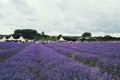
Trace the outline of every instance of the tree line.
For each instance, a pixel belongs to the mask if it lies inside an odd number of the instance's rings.
[[[40,33],[39,34],[36,30],[30,29],[18,29],[16,30],[15,30],[13,34],[9,35],[0,35],[1,39],[3,36],[9,37],[12,36],[17,39],[18,38],[21,36],[22,36],[26,39],[33,39],[39,41],[37,40],[44,41],[55,41],[60,39],[60,37],[63,37],[65,40],[70,41],[83,41],[81,42],[86,41],[120,41],[120,37],[113,37],[109,35],[102,36],[92,37],[92,33],[88,32],[84,32],[82,35],[78,36],[64,36],[61,34],[57,36],[54,36],[46,35],[44,31],[43,31]]]

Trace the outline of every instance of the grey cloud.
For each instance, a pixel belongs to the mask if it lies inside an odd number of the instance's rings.
[[[2,14],[0,14],[0,18],[4,18],[4,15]]]
[[[70,4],[69,5],[70,0],[61,0],[61,2],[57,4],[56,5],[63,10],[63,11],[67,9]]]
[[[24,15],[31,15],[29,16],[34,15],[35,15],[34,11],[35,13],[35,9],[31,7],[27,4],[25,0],[12,0],[12,2],[16,9],[18,11]]]
[[[1,9],[0,14],[0,20],[0,24],[4,24],[3,26],[5,26],[11,29],[24,28],[30,28],[35,29],[39,31],[54,32],[52,31],[67,33],[71,34],[82,33],[87,31],[95,33],[100,32],[113,34],[114,33],[120,33],[119,28],[120,30],[120,23],[119,25],[120,17],[120,9],[119,11],[120,6],[120,2],[116,0],[93,0],[58,0],[60,1],[54,0],[36,0],[32,1],[26,0],[9,0],[9,3],[11,4],[4,5],[2,4],[0,8]],[[4,1],[0,1],[1,3],[3,2],[4,4]],[[0,25],[0,29],[2,26],[2,25]]]

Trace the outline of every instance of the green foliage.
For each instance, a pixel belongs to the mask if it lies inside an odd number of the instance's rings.
[[[115,40],[113,39],[115,38],[109,35],[106,35],[101,39],[105,41],[111,40]]]
[[[89,32],[86,32],[82,34],[82,37],[85,38],[89,38],[93,35]]]
[[[4,37],[8,38],[12,35],[15,39],[17,39],[21,36],[22,36],[27,39],[32,39],[40,41],[42,40],[42,41],[46,40],[44,41],[55,41],[60,39],[60,37],[62,37],[67,41],[80,41],[81,39],[82,42],[87,41],[120,41],[120,37],[113,37],[109,35],[105,35],[103,38],[102,36],[92,37],[92,34],[89,32],[87,32],[83,33],[81,37],[77,36],[62,36],[62,34],[61,34],[57,36],[50,36],[46,35],[44,31],[43,31],[40,33],[39,34],[36,30],[30,29],[18,29],[14,31],[14,34],[6,35],[0,35],[0,39],[2,39]]]
[[[22,36],[27,39],[34,39],[34,35],[35,36],[39,35],[37,31],[36,30],[28,29],[19,29],[14,31],[14,36],[17,38],[21,36]]]
[[[94,59],[86,59],[88,60],[84,60],[83,63],[88,65],[91,66],[95,66],[98,60]]]
[[[45,36],[45,32],[43,30],[41,33],[42,36]]]
[[[63,36],[61,34],[57,36],[59,37],[57,38],[58,40]]]
[[[74,36],[64,36],[63,38],[68,41],[77,41],[78,37]]]
[[[0,48],[0,51],[5,50],[5,48]]]
[[[81,60],[82,62],[81,57],[76,55],[74,58],[75,60],[81,62]]]
[[[70,58],[74,57],[74,53],[72,52],[65,55]]]

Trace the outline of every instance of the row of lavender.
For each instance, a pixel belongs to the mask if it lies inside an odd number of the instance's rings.
[[[24,43],[10,42],[1,42],[0,45],[0,62],[5,60],[13,55],[14,55],[26,47],[32,43]]]
[[[26,79],[31,80],[29,79],[34,80],[33,78],[35,78],[32,76],[35,76],[31,73],[35,70],[33,70],[34,66],[34,62],[32,62],[36,59],[35,58],[33,55],[33,51],[34,47],[32,46],[27,47],[26,49],[24,49],[16,54],[17,55],[14,55],[10,58],[9,58],[3,62],[0,63],[0,80],[28,80]]]
[[[120,77],[120,43],[98,43],[92,42],[94,43],[52,43],[46,44],[46,46],[58,52],[58,53],[74,59],[75,60],[83,63],[88,65],[92,67],[97,67],[100,71],[100,72],[104,73],[107,72],[108,74],[112,74],[112,75],[115,79],[120,78],[119,75]]]
[[[18,43],[14,42],[0,42],[0,50],[4,50],[12,48],[18,46],[16,45],[20,45]]]
[[[39,43],[37,45],[36,43],[29,46],[21,51],[20,51],[15,55],[14,55],[10,58],[2,62],[0,62],[0,80],[112,80],[112,76],[107,74],[108,73],[101,74],[98,70],[94,69],[91,69],[90,67],[83,64],[79,63],[74,60],[60,54],[54,50],[51,49]]]

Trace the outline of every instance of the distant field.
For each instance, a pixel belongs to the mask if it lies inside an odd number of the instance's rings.
[[[76,43],[60,42],[52,42],[44,44],[40,43],[28,42],[24,43],[12,42],[0,42],[0,80],[120,80],[120,42],[104,42],[100,43],[96,42],[86,42],[82,43],[80,42]]]

